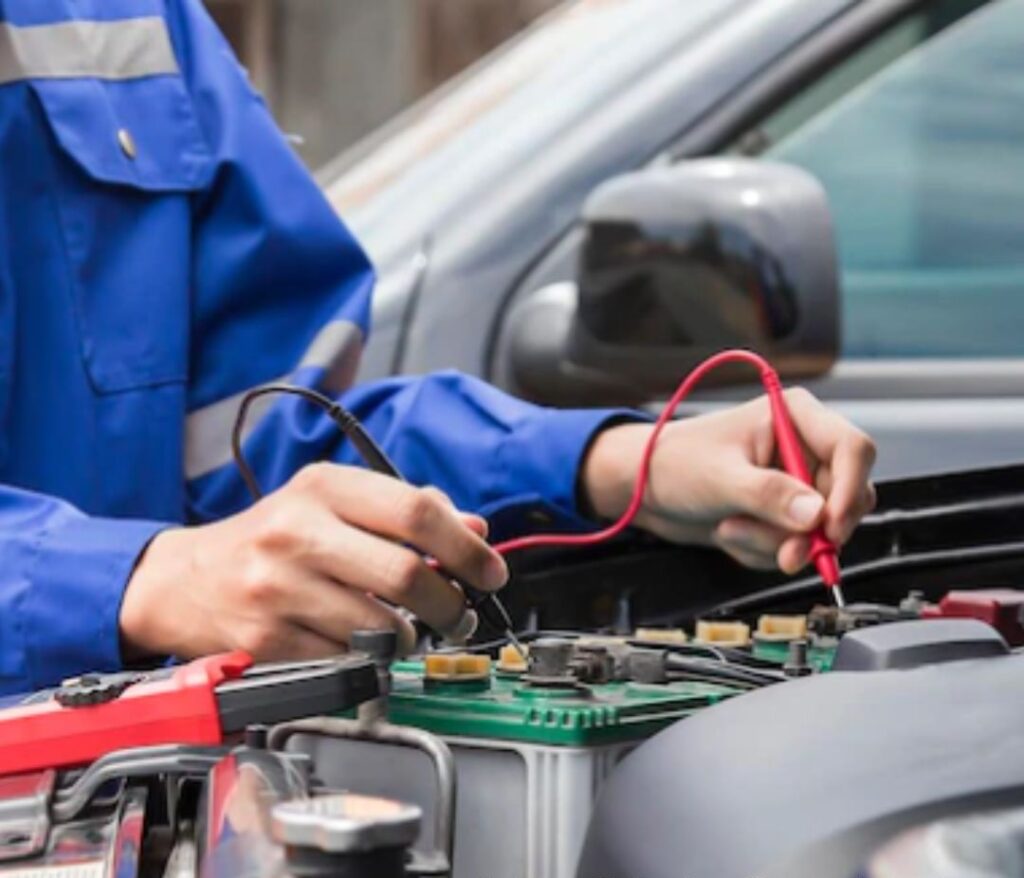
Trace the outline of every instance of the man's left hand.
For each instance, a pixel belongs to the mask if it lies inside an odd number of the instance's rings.
[[[775,466],[776,446],[766,396],[732,409],[672,422],[664,429],[652,458],[650,481],[635,525],[672,541],[717,546],[747,566],[796,573],[809,562],[809,533],[820,524],[837,547],[846,542],[861,518],[875,507],[875,492],[869,478],[876,452],[872,439],[799,387],[785,393],[796,431],[803,438],[805,455],[817,489],[813,490]],[[582,485],[595,515],[609,520],[618,518],[629,503],[642,453],[652,428],[644,423],[614,426],[596,438],[582,466]]]

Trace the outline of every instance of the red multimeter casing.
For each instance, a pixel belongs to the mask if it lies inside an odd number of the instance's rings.
[[[212,746],[223,744],[226,736],[240,731],[253,723],[271,723],[348,709],[379,695],[377,669],[369,657],[353,654],[318,661],[254,665],[251,657],[243,651],[201,658],[176,668],[136,674],[88,675],[65,683],[61,688],[40,692],[0,708],[0,776],[87,764],[112,751],[165,744]]]

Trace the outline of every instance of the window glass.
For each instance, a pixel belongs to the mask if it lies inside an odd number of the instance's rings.
[[[765,151],[764,156],[805,167],[823,183],[830,198],[840,255],[844,304],[844,346],[847,356],[1014,356],[1024,354],[1024,41],[1024,0],[996,0],[969,14],[903,56],[794,129]],[[794,102],[761,127],[778,136],[799,113]]]

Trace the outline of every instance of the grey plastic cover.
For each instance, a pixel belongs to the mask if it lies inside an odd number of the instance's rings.
[[[921,820],[922,810],[944,801],[965,809],[1024,788],[1024,655],[1010,655],[899,670],[824,674],[780,684],[742,696],[681,721],[648,741],[625,760],[602,789],[585,843],[578,878],[740,878],[771,873],[786,861],[799,862],[801,850],[818,850],[817,863],[828,862],[831,848],[851,867],[842,872],[816,870],[816,875],[850,875],[886,837]],[[875,833],[854,833],[864,826],[875,827]]]
[[[833,670],[856,671],[874,671],[888,669],[902,669],[958,660],[1004,655],[1009,652],[1007,644],[999,633],[989,625],[975,619],[936,619],[923,621],[909,621],[875,626],[851,632],[840,641],[833,666]]]

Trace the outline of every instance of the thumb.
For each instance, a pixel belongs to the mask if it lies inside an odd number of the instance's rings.
[[[742,511],[756,518],[792,532],[808,532],[821,522],[825,501],[822,496],[799,480],[781,471],[750,466],[741,478],[733,480],[732,502]]]

